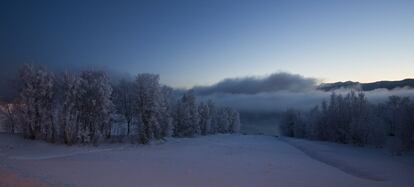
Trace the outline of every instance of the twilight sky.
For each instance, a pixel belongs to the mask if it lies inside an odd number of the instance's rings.
[[[414,1],[410,0],[275,0],[193,0],[103,1],[71,0],[66,1],[2,0],[0,4],[0,77],[12,74],[18,64],[27,62],[44,64],[53,69],[77,69],[87,67],[96,67],[108,69],[115,72],[127,72],[131,74],[142,72],[159,73],[163,83],[176,87],[187,87],[216,83],[224,78],[254,75],[265,75],[280,71],[285,71],[322,79],[326,82],[351,80],[365,82],[380,80],[393,80],[414,77]]]

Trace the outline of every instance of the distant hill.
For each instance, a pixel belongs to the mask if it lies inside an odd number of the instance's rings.
[[[403,79],[405,80],[395,81],[380,81],[369,83],[364,83],[349,81],[344,82],[328,83],[322,84],[317,88],[320,90],[327,91],[331,91],[339,89],[355,89],[365,91],[369,91],[377,89],[387,89],[391,90],[397,88],[401,88],[405,87],[414,88],[414,79]]]

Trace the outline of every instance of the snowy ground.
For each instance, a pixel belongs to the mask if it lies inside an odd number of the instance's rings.
[[[146,146],[126,144],[115,144],[96,147],[52,145],[37,141],[24,140],[19,137],[0,134],[0,186],[181,186],[314,186],[414,186],[414,158],[411,154],[400,157],[394,157],[379,149],[363,148],[327,143],[293,139],[281,139],[270,136],[248,135],[218,135],[188,139],[169,139],[166,143]]]

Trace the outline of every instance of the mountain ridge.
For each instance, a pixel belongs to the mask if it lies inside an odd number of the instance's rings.
[[[319,90],[327,91],[331,91],[339,89],[354,89],[364,91],[369,91],[377,89],[386,89],[390,90],[398,88],[403,88],[407,87],[410,88],[414,88],[414,79],[410,78],[405,79],[396,81],[386,81],[386,80],[367,83],[363,83],[351,81],[340,82],[328,83],[324,83],[320,84],[317,88]]]

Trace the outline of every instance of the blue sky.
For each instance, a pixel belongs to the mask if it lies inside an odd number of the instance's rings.
[[[414,77],[414,1],[394,0],[302,0],[271,1],[253,0],[225,0],[129,1],[16,1],[0,2],[0,20],[3,25],[0,29],[0,60],[3,71],[16,64],[27,62],[46,64],[52,68],[63,69],[67,68],[100,67],[113,71],[134,74],[141,72],[159,73],[163,83],[177,87],[188,87],[215,83],[224,78],[254,75],[264,75],[280,71],[285,71],[311,77],[315,77],[327,82],[351,80],[365,82],[380,80],[393,80]]]

